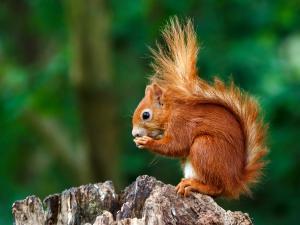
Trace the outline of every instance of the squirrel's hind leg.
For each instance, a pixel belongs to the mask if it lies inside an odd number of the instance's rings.
[[[176,186],[176,189],[177,193],[182,195],[185,197],[189,196],[191,192],[198,192],[204,194],[206,194],[212,196],[217,196],[221,194],[222,192],[222,190],[213,186],[206,184],[205,184],[198,180],[193,178],[188,178],[186,179],[182,179],[180,183]]]
[[[220,168],[215,165],[222,165],[222,156],[220,159],[220,150],[214,146],[219,147],[219,142],[212,137],[208,135],[202,135],[204,136],[199,136],[195,139],[191,148],[189,156],[183,163],[183,167],[185,179],[184,179],[177,185],[176,189],[178,193],[182,195],[187,196],[192,192],[198,192],[212,196],[220,196],[224,191],[223,186],[217,184],[222,184],[220,177]],[[214,179],[207,180],[208,177],[212,177]]]

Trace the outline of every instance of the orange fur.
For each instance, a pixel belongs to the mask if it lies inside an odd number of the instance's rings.
[[[135,141],[139,148],[147,148],[155,152],[166,156],[179,157],[183,159],[183,164],[190,163],[195,174],[188,186],[179,190],[197,191],[212,195],[219,195],[234,198],[243,193],[250,193],[249,185],[257,182],[261,175],[261,171],[265,164],[262,158],[267,152],[267,148],[264,143],[266,128],[259,116],[259,107],[255,99],[240,90],[232,83],[227,86],[219,79],[215,79],[214,83],[210,84],[198,77],[196,65],[198,49],[197,39],[190,19],[183,27],[175,16],[165,28],[163,36],[167,46],[164,50],[159,44],[156,50],[151,49],[154,56],[153,66],[155,73],[151,78],[150,83],[146,90],[145,96],[135,111],[133,118],[133,134],[136,138]],[[140,115],[146,109],[152,114],[151,120],[145,122]]]

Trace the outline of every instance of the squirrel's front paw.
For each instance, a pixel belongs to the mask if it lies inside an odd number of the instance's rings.
[[[145,136],[141,137],[136,137],[134,140],[135,143],[137,147],[141,149],[148,148],[151,144],[153,142],[153,138],[152,138],[148,136]]]

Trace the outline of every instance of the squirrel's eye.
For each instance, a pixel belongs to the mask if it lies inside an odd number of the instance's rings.
[[[146,120],[150,118],[150,113],[148,112],[144,112],[142,116],[144,120]]]
[[[152,111],[148,109],[148,110],[143,111],[141,116],[144,121],[150,120],[151,118],[151,114],[152,116],[151,112]]]

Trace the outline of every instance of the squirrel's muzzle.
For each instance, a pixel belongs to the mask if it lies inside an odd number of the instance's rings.
[[[145,129],[141,127],[133,127],[132,132],[132,136],[135,137],[139,137],[146,136],[147,134],[147,133],[146,129]]]

